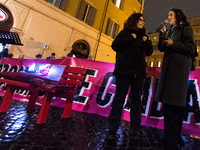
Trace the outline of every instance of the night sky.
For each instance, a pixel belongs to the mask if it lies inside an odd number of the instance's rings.
[[[144,7],[144,11],[143,11],[145,22],[145,27],[146,27],[148,32],[155,33],[155,30],[160,23],[167,19],[168,15],[168,11],[169,12],[171,8],[177,8],[181,9],[186,16],[188,21],[191,17],[195,17],[199,16],[200,18],[200,0],[145,0]]]

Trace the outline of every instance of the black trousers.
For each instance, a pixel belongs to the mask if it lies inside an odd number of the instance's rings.
[[[113,132],[117,132],[118,128],[120,124],[122,113],[123,108],[125,101],[126,96],[128,92],[130,86],[131,86],[130,93],[131,102],[130,115],[130,131],[133,133],[137,132],[140,128],[141,118],[141,98],[143,90],[144,82],[145,82],[145,78],[130,78],[120,77],[116,77],[116,91],[114,99],[111,108],[112,106],[111,111],[109,117],[109,130]]]
[[[175,145],[180,144],[182,140],[181,133],[182,128],[183,118],[184,107],[176,106],[165,104],[163,104],[164,116],[164,126],[165,140],[165,144],[169,146],[171,146]]]

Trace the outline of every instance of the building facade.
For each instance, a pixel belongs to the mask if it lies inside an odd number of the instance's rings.
[[[196,59],[196,63],[195,61],[196,68],[200,68],[200,17],[193,17],[191,18],[190,19],[190,24],[193,30],[195,43],[197,47],[198,57]]]
[[[78,57],[107,62],[115,63],[115,53],[111,48],[111,44],[114,38],[123,27],[125,21],[133,12],[142,13],[143,11],[144,0],[0,0],[12,12],[14,20],[14,24],[11,31],[16,32],[19,34],[23,46],[10,45],[9,49],[9,53],[13,53],[15,59],[16,58],[21,55],[28,59],[34,59],[37,54],[41,54],[43,59],[47,57],[52,53],[56,53],[56,58],[66,57],[71,51]]]
[[[162,61],[164,53],[162,53],[158,50],[159,34],[160,33],[152,33],[154,34],[149,34],[149,36],[152,41],[152,43],[154,51],[152,55],[146,58],[147,64],[147,66],[152,67],[161,67],[162,63]],[[191,17],[190,20],[190,26],[192,27],[194,35],[194,41],[197,47],[198,55],[197,59],[196,57],[196,63],[195,61],[196,68],[200,68],[200,17]]]

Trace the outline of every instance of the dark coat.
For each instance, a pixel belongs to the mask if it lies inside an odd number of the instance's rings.
[[[144,32],[143,30],[130,30],[125,28],[119,33],[113,42],[111,47],[116,52],[116,59],[115,68],[113,73],[115,76],[126,77],[136,77],[140,78],[146,77],[146,66],[145,57],[151,55],[153,51],[152,44],[148,37]],[[137,37],[136,39],[130,34],[134,33],[138,36]],[[144,43],[143,39],[143,36],[147,36],[147,39]]]
[[[187,93],[188,81],[190,71],[192,62],[191,57],[195,50],[195,46],[193,40],[193,33],[192,29],[188,26],[183,27],[183,26],[179,29],[178,27],[174,27],[174,29],[168,34],[168,38],[172,38],[173,42],[172,46],[167,47],[164,43],[162,39],[163,35],[161,33],[160,36],[159,43],[158,47],[161,52],[164,52],[164,56],[163,61],[160,77],[158,84],[156,93],[154,101],[159,101],[164,103],[167,104],[184,107],[185,106]]]

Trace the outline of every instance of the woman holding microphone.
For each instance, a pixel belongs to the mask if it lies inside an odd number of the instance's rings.
[[[170,27],[167,34],[165,25],[162,29],[161,28],[159,41],[158,48],[160,52],[164,52],[163,62],[160,76],[154,101],[158,101],[163,103],[164,117],[164,132],[165,134],[164,145],[170,148],[170,149],[177,148],[178,145],[182,147],[184,143],[181,136],[181,132],[183,119],[183,113],[186,102],[187,90],[188,84],[188,80],[192,64],[192,58],[196,47],[193,40],[193,32],[187,21],[186,17],[183,12],[179,9],[171,9],[168,15],[168,19]]]

